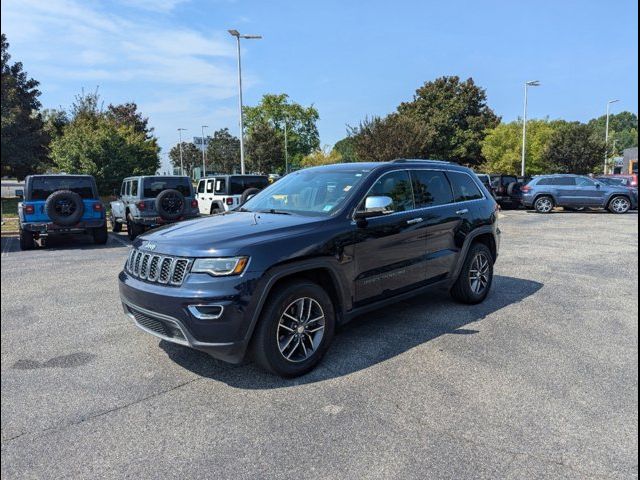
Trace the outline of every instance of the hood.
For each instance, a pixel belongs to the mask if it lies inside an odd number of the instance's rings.
[[[134,248],[146,243],[155,243],[154,253],[191,257],[230,256],[247,254],[246,247],[256,244],[307,232],[316,224],[326,220],[326,218],[251,212],[231,212],[222,214],[185,221],[160,228],[142,236],[134,242]]]

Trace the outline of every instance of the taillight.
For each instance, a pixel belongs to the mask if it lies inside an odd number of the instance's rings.
[[[233,199],[232,197],[228,197],[227,199],[226,197],[226,204],[228,205],[232,205],[233,203]]]
[[[101,212],[103,209],[103,204],[98,202],[93,204],[93,210],[97,212]]]
[[[144,201],[140,201],[135,205],[137,206],[139,210],[145,210],[146,206]]]
[[[23,205],[23,212],[26,214],[33,214],[35,211],[34,206],[32,205]]]
[[[196,199],[192,199],[191,203],[191,207],[194,208],[198,208],[198,201]]]
[[[526,185],[521,187],[521,191],[524,193],[527,193],[531,191],[532,189],[532,187]]]

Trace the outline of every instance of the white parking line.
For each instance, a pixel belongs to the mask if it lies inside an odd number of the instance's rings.
[[[131,247],[131,245],[120,238],[119,237],[118,235],[111,233],[110,232],[109,236],[116,241],[122,245],[127,247]]]
[[[15,238],[13,237],[5,237],[5,240],[4,245],[2,248],[1,257],[6,257],[11,252],[12,248]]]

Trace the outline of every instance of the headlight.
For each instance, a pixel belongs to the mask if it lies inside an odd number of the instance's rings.
[[[222,258],[204,258],[196,259],[194,263],[191,271],[195,273],[206,273],[213,276],[219,276],[238,275],[242,273],[248,264],[249,257],[224,257]]]

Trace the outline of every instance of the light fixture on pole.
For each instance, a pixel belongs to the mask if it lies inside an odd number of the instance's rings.
[[[528,96],[528,87],[535,87],[540,86],[540,82],[536,80],[537,81],[529,81],[525,82],[524,86],[525,90],[524,99],[523,131],[522,147],[521,160],[521,176],[525,177],[526,173],[526,128],[527,118]]]
[[[206,178],[206,158],[205,153],[206,145],[204,129],[209,127],[207,125],[203,125],[201,126],[202,132],[202,178]]]
[[[606,110],[606,116],[605,139],[605,150],[604,169],[603,173],[606,175],[607,174],[608,160],[608,148],[609,128],[610,106],[611,104],[619,102],[619,99],[607,101]]]
[[[180,173],[183,177],[184,175],[183,159],[182,140],[182,131],[186,131],[188,129],[182,128],[178,128],[179,136],[179,144],[180,164]]]
[[[260,39],[263,37],[259,35],[246,35],[240,34],[238,30],[232,29],[233,30],[228,30],[229,34],[236,37],[237,43],[238,74],[239,103],[240,133],[240,146],[241,168],[241,174],[245,174],[244,144],[244,135],[243,112],[242,84],[241,61],[241,54],[240,39]]]

